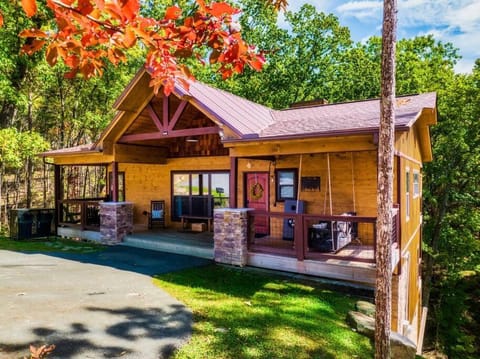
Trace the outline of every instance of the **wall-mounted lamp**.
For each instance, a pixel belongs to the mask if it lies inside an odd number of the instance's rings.
[[[195,143],[197,143],[199,141],[198,138],[194,137],[187,137],[186,140],[186,142]]]

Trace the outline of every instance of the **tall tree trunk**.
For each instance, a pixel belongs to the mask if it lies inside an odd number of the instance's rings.
[[[396,34],[396,17],[397,7],[396,0],[384,0],[384,10],[382,40],[382,55],[380,117],[378,160],[378,174],[377,203],[378,207],[376,233],[376,263],[377,267],[375,301],[376,305],[375,326],[375,359],[381,359],[390,358],[391,310],[391,285],[392,281],[391,256],[392,217],[393,197],[393,171],[394,133],[395,115],[394,111],[395,103],[395,56]]]

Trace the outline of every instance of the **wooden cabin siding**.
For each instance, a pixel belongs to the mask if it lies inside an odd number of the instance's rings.
[[[404,308],[399,307],[399,311],[406,311],[406,318],[404,313],[399,313],[399,318],[408,321],[416,333],[418,328],[418,315],[421,311],[421,275],[420,271],[421,251],[422,199],[422,178],[421,174],[422,164],[422,156],[417,129],[414,127],[407,132],[398,133],[395,142],[396,154],[399,158],[400,169],[396,172],[400,177],[397,182],[400,187],[398,192],[400,196],[401,240],[401,282],[407,281],[408,291],[403,305],[408,306]],[[420,194],[415,195],[414,190],[414,173],[418,174]],[[409,173],[409,198],[407,198],[407,173]],[[410,214],[407,218],[407,199],[409,202],[410,210]],[[401,321],[398,325],[400,330],[403,330]]]
[[[308,154],[359,151],[363,151],[376,150],[377,147],[375,143],[374,135],[337,136],[316,138],[306,138],[286,140],[275,140],[270,141],[261,139],[257,142],[228,142],[224,143],[225,147],[230,147],[230,155],[236,157],[271,156],[275,156],[299,154]]]
[[[228,171],[230,167],[229,157],[223,156],[219,157],[196,157],[177,159],[169,159],[166,165],[119,163],[119,172],[125,172],[125,184],[126,200],[134,203],[134,226],[147,227],[147,216],[141,214],[145,211],[150,211],[150,200],[165,200],[167,210],[166,221],[166,226],[180,226],[176,223],[172,225],[171,220],[171,171],[212,171],[217,170]]]
[[[354,211],[361,216],[376,216],[377,151],[361,151],[359,152],[346,152],[326,154],[313,154],[282,156],[277,156],[274,163],[269,160],[240,159],[238,167],[238,203],[243,205],[245,201],[245,193],[244,174],[250,172],[269,172],[270,178],[269,210],[273,212],[284,212],[284,202],[276,202],[276,184],[275,171],[282,169],[297,169],[300,183],[302,177],[320,177],[320,191],[300,191],[299,199],[305,202],[306,213],[313,214],[323,214],[330,215],[330,206],[328,164],[328,157],[330,157],[330,172],[332,207],[332,214],[336,215]],[[374,233],[372,224],[359,223],[359,237],[364,244],[373,244]]]
[[[60,156],[54,158],[54,163],[57,165],[91,165],[104,164],[108,163],[113,162],[114,158],[113,156],[103,154],[102,152],[87,152],[89,153],[84,153],[72,155],[68,155]]]

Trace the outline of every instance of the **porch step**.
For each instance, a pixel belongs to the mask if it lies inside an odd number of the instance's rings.
[[[209,246],[202,243],[192,243],[192,241],[188,241],[177,239],[174,241],[157,240],[148,238],[142,238],[130,235],[125,237],[121,245],[152,250],[185,255],[208,259],[213,259],[214,255],[213,246]]]

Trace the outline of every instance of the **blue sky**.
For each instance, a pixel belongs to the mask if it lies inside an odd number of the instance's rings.
[[[456,71],[462,73],[471,72],[475,59],[480,58],[480,0],[397,0],[398,8],[398,20],[397,39],[410,38],[418,35],[433,34],[436,39],[443,42],[449,42],[459,49],[459,53],[462,57],[456,67]],[[339,18],[342,25],[350,28],[353,41],[362,41],[373,35],[381,35],[383,0],[290,0],[288,10],[297,11],[305,2],[313,5],[320,11],[334,14]]]

